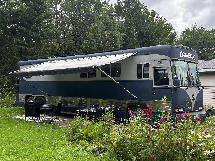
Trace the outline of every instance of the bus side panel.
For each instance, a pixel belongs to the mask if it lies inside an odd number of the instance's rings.
[[[29,84],[45,92],[45,93],[42,92],[24,83],[20,83],[20,93],[23,94],[46,95],[44,94],[47,93],[50,95],[56,96],[73,97],[93,98],[108,99],[118,99],[127,100],[136,99],[133,97],[121,87],[117,84],[112,81],[30,81]],[[152,80],[139,80],[137,81],[119,81],[119,83],[123,86],[129,91],[136,96],[138,100],[146,100],[150,101],[152,98]]]

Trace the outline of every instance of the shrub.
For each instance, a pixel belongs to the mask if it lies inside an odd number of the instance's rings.
[[[14,92],[10,92],[6,91],[4,93],[0,93],[0,108],[7,108],[12,107],[15,100],[15,96]]]
[[[213,153],[215,152],[214,145],[214,141],[212,137],[212,132],[203,130],[201,123],[201,119],[197,117],[193,118],[189,115],[174,117],[168,114],[167,111],[160,117],[151,115],[151,109],[147,110],[142,110],[135,114],[132,111],[129,124],[115,124],[111,121],[113,118],[111,114],[105,115],[101,121],[97,122],[87,120],[79,117],[73,120],[68,130],[68,140],[81,143],[85,149],[87,149],[96,154],[105,157],[107,154],[113,156],[119,160],[163,160],[164,158],[168,160],[191,160],[194,158],[197,160],[205,160],[208,156],[213,157]]]

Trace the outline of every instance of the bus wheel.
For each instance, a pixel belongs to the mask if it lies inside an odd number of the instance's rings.
[[[37,97],[36,100],[36,102],[43,102],[44,105],[46,102],[45,98],[43,97]]]
[[[34,102],[34,98],[33,97],[29,97],[26,101],[27,102]]]

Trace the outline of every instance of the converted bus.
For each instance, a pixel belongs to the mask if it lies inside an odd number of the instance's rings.
[[[154,46],[114,51],[100,53],[43,59],[23,61],[18,62],[18,70],[10,73],[11,76],[17,77],[17,87],[15,104],[22,107],[27,102],[43,102],[46,104],[61,105],[61,113],[71,113],[76,114],[79,110],[94,109],[101,107],[116,108],[122,111],[129,108],[135,111],[140,106],[135,106],[139,104],[144,108],[151,108],[155,112],[165,110],[169,110],[172,115],[179,114],[189,113],[193,115],[204,114],[203,107],[203,89],[201,86],[197,69],[198,57],[197,53],[192,49],[184,46],[162,45]]]

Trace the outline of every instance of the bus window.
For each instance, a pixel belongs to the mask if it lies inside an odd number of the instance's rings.
[[[140,79],[145,78],[149,78],[149,63],[145,63],[147,64],[142,65],[144,64],[137,64],[137,78]]]
[[[80,76],[80,78],[87,78],[87,73],[81,73]]]
[[[159,85],[157,86],[164,85],[169,85],[169,80],[168,76],[167,69],[154,69],[154,85]]]
[[[143,74],[143,78],[149,78],[149,63],[145,63],[147,64],[144,64]]]
[[[142,79],[142,64],[137,64],[137,77],[138,79]]]
[[[92,69],[94,70],[92,72],[88,72],[88,78],[91,78],[96,77],[96,69]]]
[[[92,72],[84,73],[80,73],[80,78],[91,78],[96,77],[96,68],[95,70],[94,68]]]
[[[120,77],[121,73],[121,63],[113,63],[115,64],[111,64],[111,77]]]
[[[101,66],[101,70],[102,70],[108,75],[110,75],[110,64],[104,64],[106,65]],[[101,77],[108,77],[103,73],[101,73]]]

